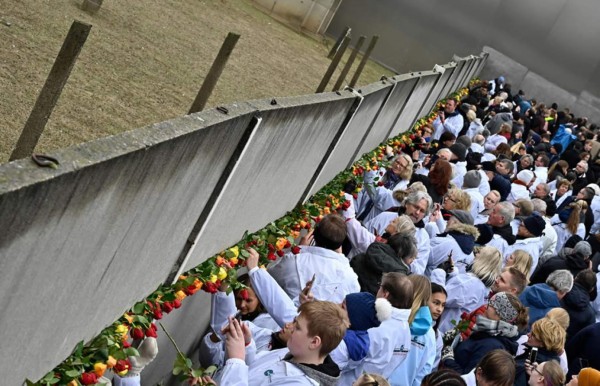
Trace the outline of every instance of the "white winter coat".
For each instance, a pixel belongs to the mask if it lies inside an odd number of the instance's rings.
[[[563,248],[567,240],[573,235],[567,228],[565,223],[559,222],[560,223],[553,222],[553,227],[556,232],[557,236],[557,242],[555,252],[556,255]],[[584,223],[579,223],[577,229],[576,234],[584,240],[586,231]],[[558,214],[551,219],[560,221],[558,218]]]
[[[517,250],[523,250],[528,253],[532,256],[532,264],[530,272],[534,272],[538,264],[539,260],[540,253],[542,248],[541,237],[530,237],[532,238],[521,239],[517,239],[515,243],[507,247],[504,252],[504,261],[506,261],[513,252]]]
[[[307,282],[316,274],[316,278],[311,291],[317,299],[341,303],[347,294],[361,291],[357,276],[350,266],[349,261],[344,255],[331,250],[315,246],[302,246],[299,254],[288,253],[268,267],[268,271],[289,296],[293,299],[297,298]]]
[[[473,219],[477,219],[481,212],[485,210],[484,202],[484,198],[480,192],[478,188],[468,188],[463,190],[471,197],[471,209],[470,211]]]

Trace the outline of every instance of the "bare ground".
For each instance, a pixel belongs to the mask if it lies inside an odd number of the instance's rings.
[[[35,151],[43,152],[65,147],[183,115],[187,112],[227,33],[236,31],[241,37],[207,106],[259,98],[313,93],[330,63],[326,57],[331,43],[320,42],[296,32],[257,10],[249,0],[147,0],[129,1],[105,0],[101,10],[94,17],[80,10],[81,0],[0,0],[0,139],[0,162],[7,162],[73,20],[77,19],[93,25],[91,32]],[[358,83],[368,84],[391,72],[370,61]],[[337,78],[338,69],[329,85],[329,91]],[[354,73],[359,57],[348,77]]]

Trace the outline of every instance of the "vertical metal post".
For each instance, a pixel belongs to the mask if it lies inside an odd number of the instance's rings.
[[[350,26],[346,26],[344,30],[340,35],[331,49],[327,57],[330,59],[332,59],[341,45],[344,38],[348,36],[350,36],[351,30]]]
[[[189,110],[188,114],[190,114],[201,111],[204,107],[210,96],[237,42],[241,35],[229,32],[221,47],[219,52],[212,65],[192,105]]]
[[[331,62],[318,87],[315,93],[319,93],[323,92],[341,59],[351,39],[348,35],[343,40],[341,45],[335,56]]]
[[[82,10],[89,13],[93,15],[99,11],[102,5],[103,1],[104,0],[83,0],[82,6]]]
[[[333,88],[333,91],[336,91],[340,89],[351,67],[354,62],[359,51],[367,36],[360,36],[355,47],[350,56],[342,71],[339,76]]]
[[[10,161],[27,157],[32,154],[67,81],[79,54],[88,36],[92,26],[88,24],[75,20],[72,24],[50,72],[33,108],[14,149],[10,157]]]
[[[379,38],[379,35],[374,35],[371,40],[369,45],[354,75],[349,84],[349,88],[350,87],[354,88],[372,52]]]

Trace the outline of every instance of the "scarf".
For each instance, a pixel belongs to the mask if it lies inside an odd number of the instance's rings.
[[[501,336],[509,338],[513,338],[519,335],[517,326],[508,323],[501,320],[497,321],[489,319],[482,315],[478,315],[477,317],[475,326],[473,327],[473,331],[477,331],[484,332],[492,336]]]

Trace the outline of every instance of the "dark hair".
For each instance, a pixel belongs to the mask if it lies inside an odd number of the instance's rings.
[[[316,226],[314,232],[314,240],[316,245],[323,248],[331,250],[335,250],[341,246],[345,239],[347,230],[344,218],[336,214],[329,214],[322,219]]]
[[[455,140],[456,140],[456,136],[452,133],[448,131],[447,131],[443,133],[442,133],[440,137],[439,142],[442,143],[446,141]]]
[[[448,297],[448,293],[442,285],[432,282],[431,283],[431,291],[432,295],[438,293],[442,293],[447,297]],[[439,317],[437,321],[436,319],[434,326],[433,327],[437,337],[437,334],[438,330],[441,319],[441,317]]]
[[[516,373],[516,368],[515,361],[511,354],[502,349],[497,349],[489,352],[483,357],[477,366],[475,371],[481,371],[481,376],[490,384],[498,386],[511,386],[514,384]]]
[[[542,152],[538,154],[537,158],[540,159],[541,159],[542,162],[544,167],[547,167],[549,163],[549,158],[546,154],[545,152]]]
[[[381,288],[388,292],[387,300],[391,303],[393,307],[400,309],[410,309],[412,305],[414,296],[413,287],[412,283],[406,275],[398,272],[391,272],[382,274]]]
[[[596,288],[597,281],[597,277],[593,271],[589,269],[586,269],[579,272],[576,276],[574,280],[575,283],[578,283],[582,286],[589,292]]]
[[[394,251],[399,258],[403,260],[409,258],[416,257],[417,253],[418,253],[417,244],[415,237],[409,234],[403,233],[396,233],[388,238],[387,243]]]
[[[421,386],[466,386],[466,382],[461,376],[460,374],[453,370],[449,369],[442,369],[431,373],[424,377],[421,383]]]

